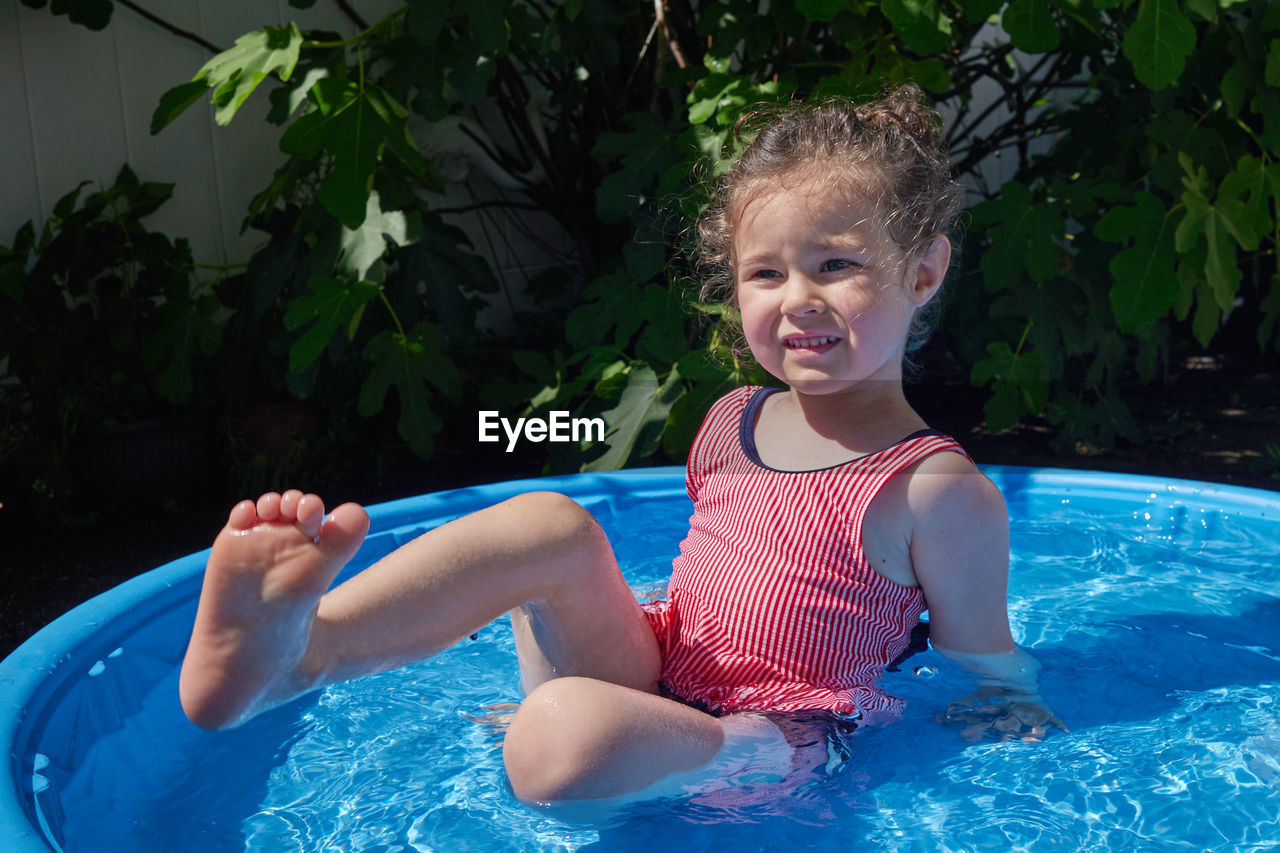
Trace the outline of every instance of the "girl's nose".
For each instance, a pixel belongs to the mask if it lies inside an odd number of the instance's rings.
[[[825,305],[813,284],[802,276],[792,275],[784,286],[782,297],[782,311],[789,315],[797,316],[821,313],[825,309]]]

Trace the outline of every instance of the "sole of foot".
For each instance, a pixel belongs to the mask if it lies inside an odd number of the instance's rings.
[[[315,686],[317,675],[303,663],[320,598],[363,541],[369,525],[368,515],[358,504],[342,504],[325,518],[323,501],[315,495],[292,490],[282,494],[272,493],[236,504],[214,543],[207,566],[192,635],[181,671],[179,690],[184,711],[195,724],[208,729],[232,728],[264,710],[287,701]]]

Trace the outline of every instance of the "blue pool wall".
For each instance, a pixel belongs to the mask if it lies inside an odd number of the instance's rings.
[[[0,838],[11,853],[33,853],[53,850],[49,839],[58,840],[60,819],[54,798],[42,798],[38,809],[33,784],[39,774],[56,786],[79,766],[99,735],[118,729],[138,706],[141,697],[180,662],[193,619],[208,550],[163,565],[86,602],[49,624],[0,663],[0,739],[8,746],[7,767],[0,777]],[[1096,514],[1146,514],[1153,524],[1175,531],[1202,529],[1207,537],[1230,516],[1269,523],[1280,523],[1280,494],[1253,489],[1138,475],[985,465],[982,470],[1002,488],[1012,519],[1053,510],[1048,497],[1085,504]],[[597,514],[619,514],[641,500],[684,496],[684,468],[668,467],[503,482],[413,497],[370,507],[371,532],[351,565],[355,572],[433,526],[528,491],[547,490],[565,493]],[[109,679],[84,676],[125,666],[132,670]],[[36,755],[48,757],[47,766],[35,767]],[[128,655],[117,652],[128,643]]]

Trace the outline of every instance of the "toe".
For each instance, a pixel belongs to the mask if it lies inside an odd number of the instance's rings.
[[[280,494],[273,492],[269,492],[258,498],[257,505],[257,513],[260,520],[267,522],[275,521],[279,518],[281,498]]]
[[[287,492],[281,500],[288,500],[291,494],[297,494],[294,514],[295,524],[306,536],[313,539],[319,534],[324,515],[324,505],[322,499],[314,494],[303,495],[299,492]]]
[[[299,504],[304,494],[296,489],[286,490],[281,496],[280,503],[280,513],[279,520],[289,522],[298,521],[298,514]]]
[[[346,503],[335,509],[324,522],[319,534],[318,546],[333,560],[344,563],[352,557],[364,539],[369,527],[369,517],[362,507],[354,503]]]
[[[255,503],[251,500],[242,500],[231,510],[228,521],[228,526],[238,529],[249,529],[257,523],[258,519]]]

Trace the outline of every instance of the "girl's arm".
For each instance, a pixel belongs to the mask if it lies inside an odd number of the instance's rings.
[[[941,453],[927,458],[915,468],[908,485],[907,498],[912,524],[910,551],[913,568],[929,606],[930,641],[934,649],[975,675],[978,689],[966,699],[948,706],[945,720],[966,723],[965,736],[975,740],[990,728],[1007,737],[1039,738],[1051,723],[1063,727],[1038,695],[1038,662],[1014,643],[1008,623],[1009,522],[1004,500],[997,487],[968,460],[955,453]]]

